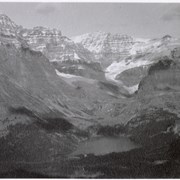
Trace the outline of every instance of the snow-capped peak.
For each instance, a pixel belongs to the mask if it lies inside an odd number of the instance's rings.
[[[89,38],[93,38],[94,36],[94,38],[100,35],[106,35],[107,33],[106,32],[98,31],[97,32],[89,33],[84,34],[72,37],[70,38],[76,43],[80,43],[84,41],[85,39]]]
[[[80,43],[87,49],[92,52],[96,52],[97,53],[101,51],[103,47],[105,39],[106,39],[108,35],[109,34],[101,31],[98,31],[93,33],[88,33],[78,36],[70,38],[76,43]]]
[[[96,31],[98,32],[84,34],[80,36],[72,37],[72,40],[76,43],[81,43],[84,47],[90,51],[95,53],[99,53],[105,51],[107,52],[107,49],[110,48],[109,50],[112,51],[117,51],[115,52],[121,51],[122,47],[131,45],[131,44],[133,40],[130,36],[119,34],[113,34],[105,32],[100,31]]]

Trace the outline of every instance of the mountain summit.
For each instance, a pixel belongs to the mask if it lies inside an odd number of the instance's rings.
[[[9,17],[3,14],[0,14],[0,32],[5,35],[15,35],[16,31],[19,26],[14,23]]]
[[[101,62],[102,64],[106,66],[107,64],[109,65],[114,60],[119,59],[128,55],[129,55],[129,51],[134,43],[133,38],[127,35],[115,34],[108,33],[99,31],[98,32],[85,34],[80,36],[75,37],[71,38],[77,43],[80,43],[86,48],[90,51],[94,53],[95,55],[96,60],[102,61]]]
[[[14,29],[18,27],[8,16],[4,14],[0,14],[0,23],[1,27],[3,27],[9,29]]]

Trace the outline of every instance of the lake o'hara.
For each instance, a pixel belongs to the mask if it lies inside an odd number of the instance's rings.
[[[114,152],[123,152],[128,151],[132,149],[137,148],[140,146],[130,140],[129,138],[122,136],[118,136],[120,137],[98,137],[92,138],[88,140],[81,142],[77,148],[73,153],[73,155],[86,154],[102,155]]]

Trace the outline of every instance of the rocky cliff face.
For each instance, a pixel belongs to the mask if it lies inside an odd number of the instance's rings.
[[[9,17],[3,14],[1,14],[0,17],[0,30],[1,34],[5,35],[6,36],[16,36],[16,30],[17,30],[19,26],[14,23]]]
[[[56,29],[50,29],[43,27],[36,27],[32,29],[21,29],[19,33],[31,48],[36,51],[40,51],[46,55],[49,59],[51,62],[56,61],[66,61],[70,60],[72,61],[87,60],[91,61],[93,56],[85,50],[84,55],[83,52],[83,47],[78,46],[72,41],[68,38],[64,36],[62,36],[61,31],[60,31]]]
[[[79,74],[81,76],[88,76],[94,78],[91,74],[95,73],[94,69],[91,69],[91,66],[101,66],[91,60],[93,60],[95,56],[81,45],[78,45],[68,38],[62,35],[60,30],[55,29],[51,29],[43,27],[35,27],[32,29],[26,29],[22,27],[15,24],[10,18],[5,15],[0,15],[0,24],[1,42],[8,43],[13,43],[16,47],[20,47],[23,43],[23,45],[30,48],[35,51],[39,51],[43,53],[55,67],[60,71],[64,68],[65,70],[61,72],[68,74],[73,74],[72,68],[75,68],[75,74]],[[99,71],[100,76],[102,76],[102,67]],[[84,65],[84,61],[91,65],[90,66]],[[63,67],[61,63],[61,62],[63,62]],[[86,69],[90,69],[87,72]],[[97,68],[96,71],[97,73]]]
[[[74,42],[78,43],[82,43],[81,44],[95,55],[96,60],[100,62],[105,66],[109,65],[115,60],[121,59],[126,56],[129,55],[129,51],[134,43],[132,37],[125,35],[116,34],[114,35],[109,33],[101,32],[97,32],[95,33],[89,34],[85,34],[81,36],[78,36],[73,38]]]
[[[0,14],[0,38],[1,42],[10,43],[12,43],[18,47],[20,46],[18,34],[17,32],[19,28],[22,28],[16,24],[7,16],[3,14]]]
[[[36,27],[32,29],[21,29],[18,33],[28,45],[29,47],[35,51],[39,51],[43,53],[49,60],[54,66],[57,70],[63,73],[68,74],[72,74],[82,76],[89,76],[90,78],[94,78],[91,74],[95,73],[94,69],[90,67],[95,66],[101,66],[96,63],[92,61],[94,59],[94,55],[86,49],[81,45],[79,44],[75,44],[73,41],[66,37],[62,35],[60,31],[56,29],[50,29],[42,27]],[[100,68],[101,69],[96,69],[96,72],[99,71],[99,74],[102,74],[102,69]]]

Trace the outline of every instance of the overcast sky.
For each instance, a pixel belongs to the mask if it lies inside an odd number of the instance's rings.
[[[57,28],[61,30],[63,35],[65,35],[69,37],[95,31],[102,31],[114,33],[127,34],[136,37],[150,38],[161,37],[167,34],[177,37],[180,37],[180,4],[155,3],[151,4],[145,3],[79,3],[11,3],[7,3],[0,2],[0,13],[3,13],[9,16],[16,24],[21,25],[27,28],[31,28],[35,26],[43,26],[53,28]]]

